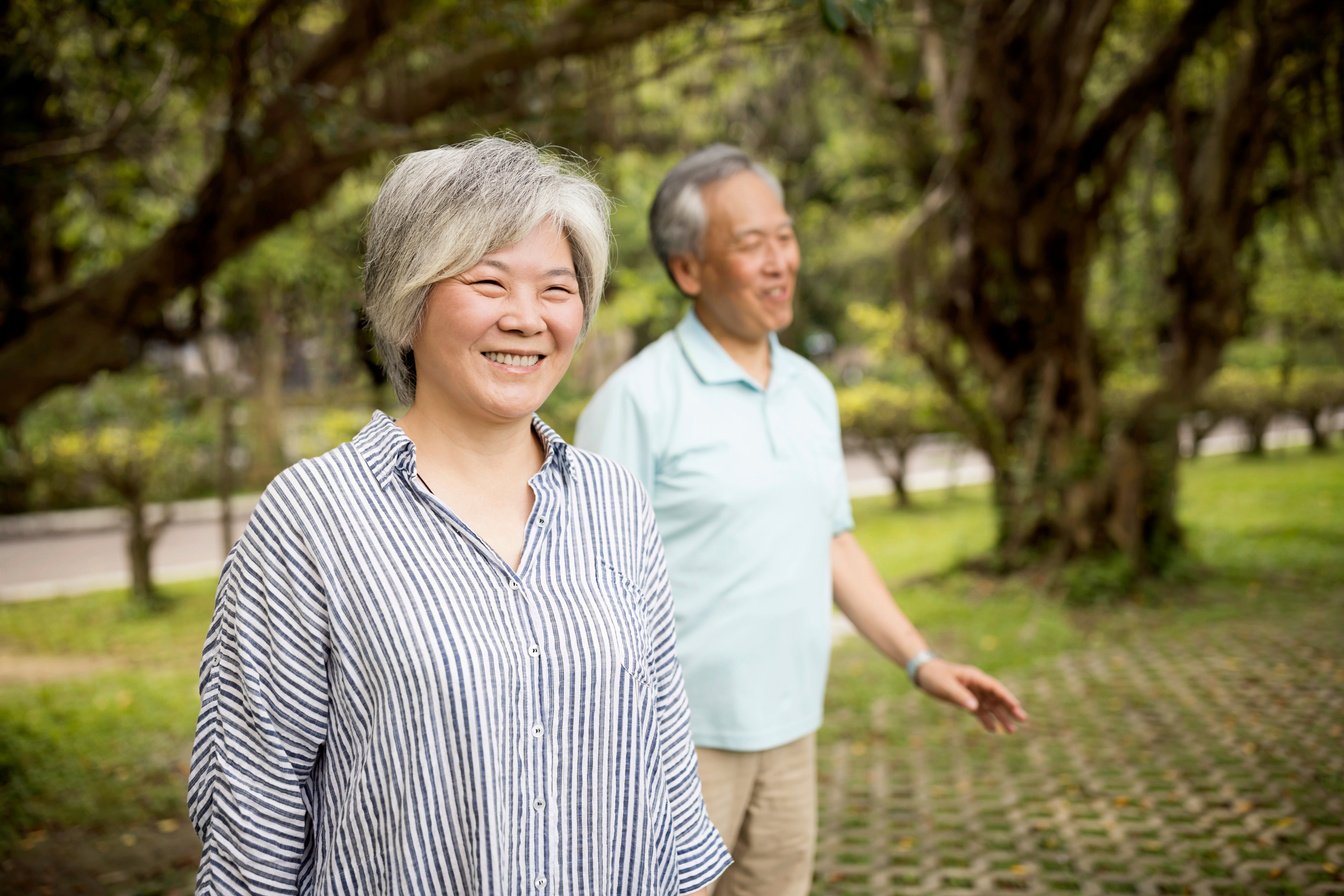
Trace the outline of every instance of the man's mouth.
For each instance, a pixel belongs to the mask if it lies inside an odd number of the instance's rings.
[[[530,354],[524,355],[490,351],[482,353],[487,359],[504,365],[518,367],[531,367],[539,363],[543,356],[536,354]]]

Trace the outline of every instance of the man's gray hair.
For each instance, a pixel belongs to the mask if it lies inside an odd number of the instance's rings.
[[[783,204],[784,194],[779,181],[771,172],[738,148],[724,144],[713,144],[687,156],[668,173],[658,188],[649,213],[650,243],[675,284],[669,262],[673,256],[689,254],[701,258],[703,236],[707,221],[701,190],[706,185],[748,170],[761,177]]]
[[[571,250],[583,309],[582,334],[586,332],[601,298],[608,269],[610,240],[610,201],[602,189],[592,182],[579,159],[499,137],[483,137],[453,146],[412,153],[401,158],[385,180],[367,218],[364,278],[365,310],[385,370],[400,401],[408,406],[414,401],[416,382],[412,344],[422,324],[427,297],[434,284],[470,269],[489,253],[517,243],[548,218],[564,232]]]

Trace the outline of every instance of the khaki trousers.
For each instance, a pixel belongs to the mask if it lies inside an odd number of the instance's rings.
[[[735,861],[710,889],[712,896],[806,896],[810,891],[817,831],[816,758],[815,734],[778,747],[753,753],[697,748],[700,780],[709,815],[726,844]]]

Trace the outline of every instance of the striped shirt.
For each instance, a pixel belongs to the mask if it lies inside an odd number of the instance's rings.
[[[201,664],[201,702],[189,784],[189,813],[203,844],[198,894],[624,894],[650,896],[691,892],[712,882],[732,861],[703,810],[675,641],[671,601],[662,549],[645,492],[621,466],[567,445],[537,418],[533,426],[546,445],[546,460],[530,482],[536,496],[517,573],[416,479],[414,443],[380,412],[351,442],[286,470],[267,489],[223,569]]]

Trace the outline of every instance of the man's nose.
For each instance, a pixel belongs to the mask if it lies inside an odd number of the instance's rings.
[[[764,265],[765,270],[772,273],[786,270],[789,266],[789,259],[791,252],[791,247],[786,245],[779,241],[770,240],[765,244]]]

